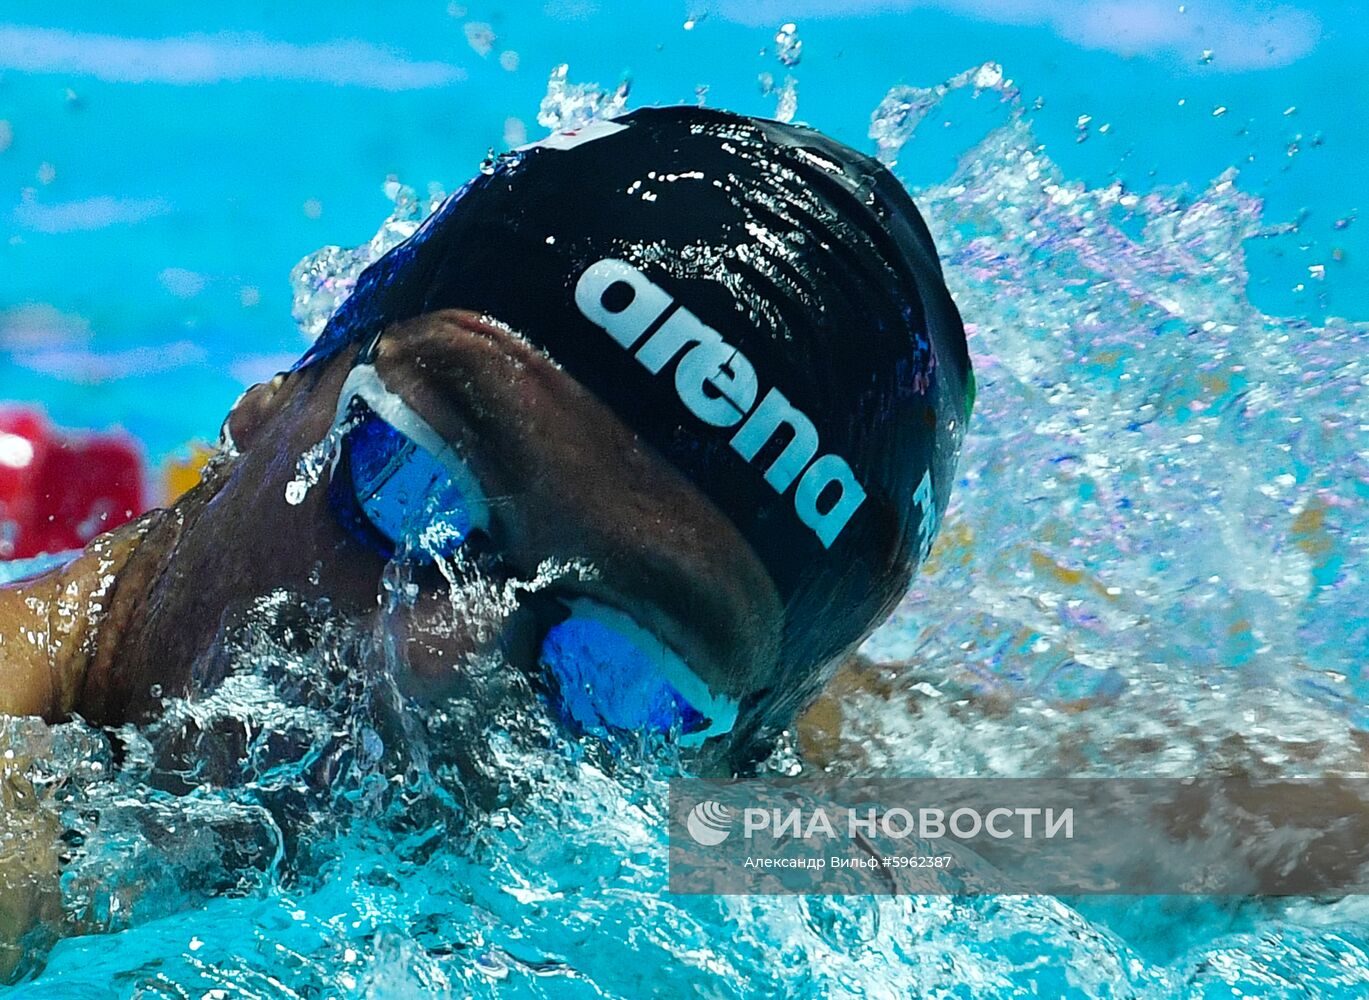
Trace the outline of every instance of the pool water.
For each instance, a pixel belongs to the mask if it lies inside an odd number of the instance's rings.
[[[1284,7],[1276,43],[1254,44],[1231,25],[1252,7],[1192,4],[1209,33],[1151,31],[1155,52],[1110,53],[1077,4],[1043,4],[994,24],[995,5],[944,4],[829,21],[818,3],[721,5],[665,17],[562,4],[531,13],[444,12],[478,54],[482,29],[520,40],[516,72],[473,56],[469,78],[496,91],[514,76],[497,116],[519,118],[530,135],[616,106],[686,97],[769,114],[797,98],[796,114],[894,163],[929,219],[969,331],[979,389],[955,495],[930,562],[905,600],[766,767],[915,775],[1188,775],[1223,769],[1280,777],[1366,773],[1369,682],[1356,655],[1369,647],[1362,568],[1369,537],[1369,427],[1361,413],[1369,372],[1369,316],[1358,275],[1352,185],[1331,183],[1363,129],[1317,96],[1345,72],[1335,4],[1317,7],[1318,35]],[[669,747],[572,741],[548,717],[513,707],[495,663],[467,699],[421,712],[384,681],[387,649],[319,607],[265,594],[252,621],[220,641],[228,679],[141,733],[12,720],[0,734],[32,809],[62,829],[64,936],[15,997],[646,996],[1357,996],[1369,991],[1369,906],[1363,900],[682,897],[666,894],[665,785],[679,766]],[[113,408],[157,450],[216,427],[195,412],[152,420],[134,399],[173,376],[215,397],[210,358],[289,354],[305,335],[266,333],[255,309],[314,333],[367,261],[404,236],[461,176],[417,162],[358,233],[317,238],[293,256],[293,285],[248,307],[222,275],[180,304],[208,318],[232,291],[243,340],[188,327],[207,354],[169,372],[72,388],[68,369],[31,363],[48,348],[11,338],[14,382],[71,419]],[[645,38],[685,54],[639,65],[624,99],[617,67],[585,76],[544,58],[535,95],[526,94],[531,55],[567,50],[578,31],[642,56]],[[20,268],[15,293],[74,310],[66,284],[38,273],[45,248]],[[112,296],[80,350],[100,357],[107,329],[130,330],[144,305]],[[1138,79],[1204,104],[1200,119],[1174,124],[1168,98],[1122,93]],[[699,61],[698,42],[766,51],[744,71]],[[262,245],[276,252],[301,230],[297,210],[267,212]],[[1051,110],[1087,95],[1091,121]],[[802,50],[774,34],[792,9]],[[1138,2],[1160,24],[1191,14]],[[1293,196],[1315,206],[1306,214],[1272,207]],[[145,35],[182,32],[172,13]],[[117,351],[148,345],[130,331]]]

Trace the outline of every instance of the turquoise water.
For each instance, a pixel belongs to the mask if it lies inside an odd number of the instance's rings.
[[[240,5],[208,25],[178,5],[133,23],[108,12],[8,8],[0,112],[13,133],[0,170],[15,205],[4,265],[4,394],[43,401],[68,424],[119,422],[141,434],[154,455],[213,430],[243,383],[284,365],[364,261],[415,224],[435,190],[453,188],[518,121],[532,139],[554,66],[568,62],[569,91],[552,89],[547,122],[610,102],[626,74],[629,105],[689,99],[765,114],[797,95],[796,116],[893,161],[929,217],[969,329],[980,389],[956,496],[931,565],[866,651],[876,665],[832,697],[839,724],[819,763],[852,773],[1182,775],[1229,767],[1272,776],[1363,773],[1369,699],[1363,559],[1369,539],[1369,427],[1362,418],[1369,333],[1358,181],[1367,146],[1357,59],[1365,40],[1360,5],[1115,3],[1109,23],[1083,3],[876,3],[836,19],[811,1],[675,8],[560,2],[526,8],[413,8],[402,16],[340,5],[325,23]],[[153,731],[123,733],[118,764],[106,736],[77,724],[11,732],[33,754],[40,803],[69,829],[63,907],[87,934],[56,942],[45,969],[14,996],[673,996],[692,989],[711,995],[1361,996],[1369,982],[1369,907],[1360,901],[679,898],[665,894],[664,783],[675,766],[667,750],[567,743],[547,719],[503,709],[497,670],[469,701],[424,714],[347,666],[388,656],[342,622],[277,595],[262,599],[257,625],[221,639],[234,670],[214,695],[169,708]],[[775,29],[796,20],[802,58],[778,59]],[[287,617],[307,640],[282,648],[271,625]],[[781,749],[774,769],[818,766]],[[322,49],[345,38],[370,48]]]
[[[568,62],[572,79],[613,86],[627,76],[634,104],[692,101],[703,86],[709,103],[751,113],[773,113],[777,100],[760,92],[759,74],[798,79],[798,117],[865,148],[871,112],[894,84],[930,85],[987,60],[999,61],[1029,102],[1042,98],[1032,125],[1067,175],[1097,186],[1118,177],[1137,190],[1176,183],[1199,189],[1228,166],[1242,168],[1242,187],[1266,200],[1268,224],[1298,228],[1252,242],[1253,301],[1282,316],[1369,318],[1369,229],[1355,218],[1369,143],[1360,64],[1366,33],[1363,2],[1306,3],[1269,21],[1273,3],[1217,2],[1134,0],[1115,5],[1156,21],[1151,29],[1089,25],[1078,0],[1011,2],[859,0],[828,16],[822,3],[615,3],[576,0],[504,5],[469,4],[454,18],[441,0],[399,8],[343,0],[322,15],[248,1],[214,10],[163,2],[140,4],[137,16],[106,5],[12,0],[0,15],[0,117],[11,125],[0,174],[9,237],[0,241],[3,307],[46,306],[64,313],[65,350],[9,353],[4,394],[46,400],[60,421],[124,423],[158,454],[211,430],[244,383],[270,373],[303,346],[289,321],[289,269],[322,244],[357,245],[387,209],[381,185],[391,173],[422,192],[431,181],[451,189],[469,174],[490,146],[503,147],[509,118],[537,137],[537,108],[553,66]],[[903,176],[916,185],[941,180],[983,127],[974,114],[957,112],[937,143],[900,163]],[[775,58],[772,35],[782,20],[801,21],[802,62],[790,71]],[[489,25],[496,37],[483,57],[466,39],[470,25]],[[1310,280],[1307,267],[1326,265],[1325,280]],[[1025,10],[974,19],[976,10]],[[686,16],[711,11],[688,32]],[[245,34],[256,47],[234,55]],[[1092,116],[1083,144],[1077,122]]]

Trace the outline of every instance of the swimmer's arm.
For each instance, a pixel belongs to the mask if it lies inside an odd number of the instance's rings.
[[[60,826],[50,804],[45,806],[28,777],[32,762],[24,745],[33,743],[34,725],[0,719],[0,987],[10,984],[16,973],[31,972],[63,925],[58,854]]]
[[[0,589],[0,714],[18,716],[34,715],[52,719],[59,706],[58,687],[50,640],[46,609],[51,606],[55,590],[60,586],[59,573],[52,573],[24,585]]]
[[[98,538],[71,563],[23,583],[0,589],[0,714],[39,716],[50,722],[63,720],[71,715],[83,690],[88,669],[94,657],[99,629],[108,612],[115,579],[137,537],[132,531],[121,529]]]
[[[155,512],[96,538],[69,564],[19,584],[0,588],[0,714],[41,716],[46,722],[63,721],[71,715],[86,692],[87,676],[98,656],[107,661],[118,649],[119,629],[110,629],[116,585],[140,541],[162,511]]]
[[[0,716],[40,716],[52,722],[70,716],[84,683],[94,639],[94,631],[106,603],[110,563],[102,548],[92,548],[68,566],[15,586],[0,588]],[[26,773],[29,762],[14,734],[28,731],[20,721],[0,719],[0,985],[34,968],[61,927],[60,874],[57,850],[59,829],[54,813],[42,807]]]

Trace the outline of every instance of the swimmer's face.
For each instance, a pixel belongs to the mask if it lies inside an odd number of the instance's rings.
[[[538,609],[540,599],[586,597],[624,613],[673,649],[711,690],[742,702],[765,687],[777,660],[782,609],[771,579],[733,525],[673,467],[637,440],[616,415],[566,373],[514,334],[469,313],[445,310],[393,327],[380,338],[373,362],[381,381],[464,458],[489,500],[489,529],[472,538],[455,570],[480,586],[534,578],[542,567],[553,567],[552,581],[538,598],[521,591],[517,602],[451,600],[452,584],[433,564],[412,566],[418,597],[397,614],[377,606],[388,559],[340,525],[322,481],[296,505],[285,501],[300,456],[329,432],[354,358],[346,355],[253,390],[231,416],[228,427],[241,452],[216,494],[183,535],[177,553],[178,572],[215,580],[243,599],[281,587],[359,615],[388,617],[383,626],[398,643],[399,682],[412,695],[435,698],[464,693],[472,665],[496,654],[533,675],[544,625]],[[589,574],[555,567],[590,566]]]

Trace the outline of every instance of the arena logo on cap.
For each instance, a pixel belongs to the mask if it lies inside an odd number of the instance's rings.
[[[738,427],[729,444],[748,463],[786,428],[790,437],[764,473],[765,481],[782,496],[795,484],[793,507],[801,522],[814,532],[825,548],[833,544],[867,496],[845,459],[833,453],[819,455],[819,434],[811,419],[774,386],[761,399],[756,371],[746,356],[633,266],[621,260],[603,259],[588,267],[576,283],[575,302],[583,314],[633,355],[654,376],[683,352],[673,376],[676,392],[689,412],[712,427]]]

